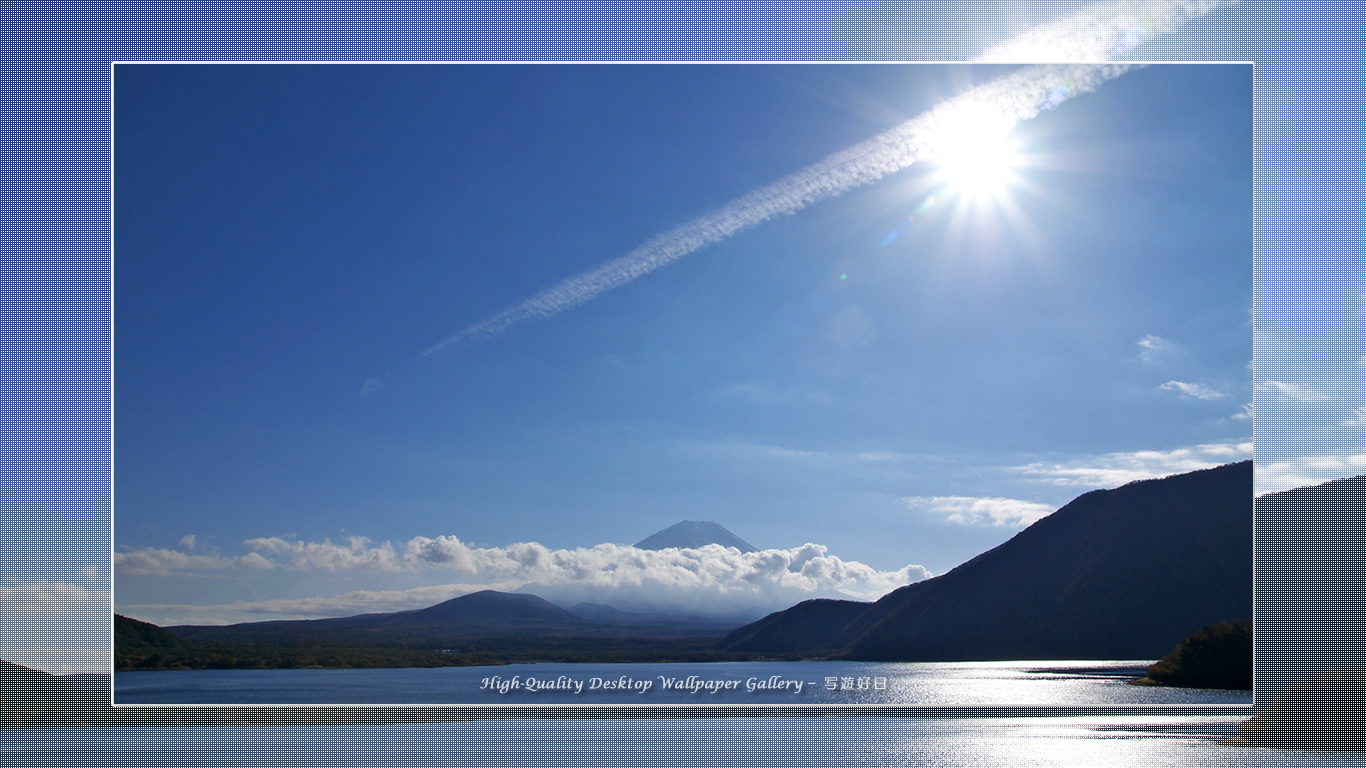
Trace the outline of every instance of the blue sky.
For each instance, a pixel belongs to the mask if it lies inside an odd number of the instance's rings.
[[[468,329],[754,191],[1021,69],[1001,66],[585,66],[117,66],[115,81],[115,609],[161,623],[312,616],[427,604],[472,588],[541,584],[553,598],[617,596],[633,605],[656,599],[687,607],[759,582],[770,585],[732,604],[745,611],[824,593],[872,597],[906,580],[951,569],[1088,489],[1252,457],[1252,67],[1152,65],[1129,71],[1017,124],[1007,135],[1011,167],[993,197],[959,189],[953,170],[929,159],[743,230],[564,311],[488,333]],[[770,554],[762,562],[715,558],[641,565],[643,585],[612,582],[632,543],[681,519],[714,519]],[[721,575],[696,583],[677,578],[699,562]],[[1263,382],[1262,390],[1285,398],[1312,395]]]

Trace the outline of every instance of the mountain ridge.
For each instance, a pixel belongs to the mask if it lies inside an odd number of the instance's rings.
[[[839,657],[875,661],[929,661],[1088,658],[1159,658],[1199,626],[1252,616],[1252,463],[1248,461],[1085,493],[1002,544],[937,577],[901,587],[869,605],[835,633],[825,626],[814,634],[826,639]],[[723,639],[721,647],[773,653],[810,653],[821,649],[791,641],[804,635],[799,622],[774,614],[755,623],[786,624],[788,641],[756,642],[765,636],[752,623]]]

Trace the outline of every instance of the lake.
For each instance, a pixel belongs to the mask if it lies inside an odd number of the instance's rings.
[[[519,664],[500,666],[384,669],[209,670],[117,672],[114,676],[115,704],[457,704],[500,705],[575,704],[608,705],[626,704],[775,705],[807,704],[909,706],[1018,706],[1097,707],[1145,705],[1251,705],[1251,692],[1131,686],[1126,681],[1142,675],[1149,661],[1130,661],[903,663],[811,661],[650,664]]]
[[[1026,768],[1068,766],[1105,766],[1109,768],[1228,768],[1366,766],[1362,756],[1221,746],[1216,741],[1235,732],[1241,717],[1148,715],[1115,717],[925,718],[877,717],[652,718],[627,720],[522,719],[412,725],[360,726],[36,729],[8,731],[0,745],[0,764],[42,766],[235,767],[285,764],[294,768],[485,766],[721,766],[842,767],[905,766],[913,768]]]

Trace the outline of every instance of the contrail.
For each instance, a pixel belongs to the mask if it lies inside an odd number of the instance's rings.
[[[1238,0],[1113,0],[1093,3],[1072,14],[1029,30],[985,51],[977,60],[987,62],[1102,61],[1127,53],[1137,45],[1169,32],[1189,21],[1221,8],[1237,4]]]
[[[523,301],[443,339],[422,352],[424,358],[462,343],[484,340],[522,322],[549,317],[584,303],[683,257],[781,215],[794,213],[816,202],[829,199],[903,169],[933,154],[936,135],[967,127],[985,113],[1001,119],[1006,127],[1033,117],[1126,72],[1135,65],[1114,63],[1097,65],[1061,64],[1029,67],[960,95],[889,131],[840,152],[652,238],[626,254],[545,289]],[[1133,1],[1092,3],[1076,13],[1038,27],[990,49],[980,57],[980,61],[1101,60],[1128,52],[1136,45],[1237,0]]]
[[[1132,69],[1135,65],[1114,63],[1097,65],[1053,65],[1029,67],[970,90],[893,129],[830,156],[652,238],[626,254],[545,289],[522,302],[455,333],[423,351],[425,357],[462,343],[486,339],[522,322],[549,317],[579,305],[688,255],[781,215],[790,214],[875,181],[933,155],[939,136],[972,129],[983,119],[998,120],[1006,127],[1034,116]]]

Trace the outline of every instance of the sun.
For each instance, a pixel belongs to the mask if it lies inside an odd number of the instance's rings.
[[[937,165],[940,181],[956,194],[970,200],[983,199],[996,200],[1002,198],[1017,181],[1015,172],[1020,163],[1019,149],[1010,132],[1013,123],[999,113],[983,110],[968,109],[961,112],[945,122],[936,133],[931,148],[933,162]]]

